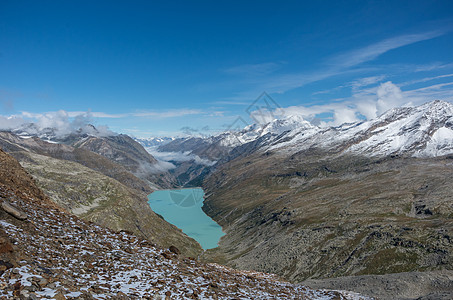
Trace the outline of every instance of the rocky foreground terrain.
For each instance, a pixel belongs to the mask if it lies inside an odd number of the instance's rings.
[[[312,289],[282,281],[273,275],[255,272],[235,270],[215,264],[204,264],[180,255],[177,247],[172,247],[168,250],[157,248],[148,241],[127,232],[116,232],[80,219],[54,204],[36,185],[35,181],[15,160],[0,149],[0,299],[7,299],[196,299],[367,299],[355,293]]]

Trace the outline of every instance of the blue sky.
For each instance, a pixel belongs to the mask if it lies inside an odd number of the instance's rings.
[[[6,128],[23,121],[35,121],[45,127],[72,121],[73,117],[81,114],[96,125],[107,125],[114,131],[143,137],[150,136],[180,135],[189,128],[196,132],[208,133],[226,129],[240,116],[248,123],[253,121],[245,111],[265,91],[282,108],[281,115],[299,114],[314,122],[331,125],[373,117],[392,107],[403,105],[414,105],[437,99],[453,101],[453,1],[160,1],[0,1],[0,127]]]

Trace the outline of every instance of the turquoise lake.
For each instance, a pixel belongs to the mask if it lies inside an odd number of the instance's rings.
[[[186,188],[188,189],[166,190],[159,190],[155,191],[148,196],[148,202],[152,210],[163,217],[166,221],[180,228],[183,232],[197,241],[205,250],[217,247],[218,242],[224,234],[220,225],[219,225],[203,212],[202,207],[204,199],[204,191],[200,188]]]

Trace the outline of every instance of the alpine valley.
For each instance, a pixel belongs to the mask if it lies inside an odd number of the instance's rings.
[[[72,133],[60,135],[57,128],[38,129],[34,123],[0,133],[0,188],[2,200],[0,246],[0,295],[30,299],[48,297],[92,299],[165,297],[172,299],[370,299],[451,299],[453,293],[453,104],[438,100],[416,107],[393,108],[375,119],[333,127],[316,126],[296,115],[248,126],[240,131],[231,131],[207,137],[134,139],[126,135],[101,131],[89,124]],[[205,190],[204,212],[220,225],[225,233],[217,248],[204,251],[198,243],[151,210],[146,198],[153,190],[200,186]]]

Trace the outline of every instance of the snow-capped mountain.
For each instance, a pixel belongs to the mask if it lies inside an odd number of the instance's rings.
[[[111,131],[104,126],[95,127],[94,125],[90,124],[86,124],[82,126],[74,128],[68,127],[67,123],[62,127],[42,127],[35,123],[25,123],[17,128],[11,130],[11,132],[24,138],[33,137],[38,137],[43,140],[50,141],[57,141],[68,138],[68,136],[87,136],[102,137],[113,136],[118,135]]]
[[[379,117],[369,121],[347,124],[337,127],[293,130],[273,142],[269,149],[283,149],[290,152],[299,151],[313,147],[373,156],[403,155],[430,157],[440,156],[453,153],[453,105],[447,102],[438,100],[416,107],[403,107],[391,109]]]
[[[301,116],[293,115],[283,119],[276,119],[266,124],[259,124],[255,123],[246,127],[242,130],[238,132],[233,131],[224,133],[220,135],[216,138],[221,145],[227,147],[235,147],[255,140],[266,135],[273,136],[277,136],[285,132],[296,130],[312,130],[318,128],[305,120]]]
[[[168,143],[176,139],[173,137],[151,137],[149,138],[135,138],[133,139],[140,143],[143,147],[151,147],[160,146]]]
[[[414,156],[423,156],[434,157],[453,153],[453,105],[447,102],[439,101],[434,101],[417,107],[392,109],[384,114],[376,120],[364,124],[365,131],[358,133],[365,137],[361,141],[350,148],[350,151],[365,153],[373,155],[386,155],[406,153],[410,153]]]
[[[190,138],[176,139],[159,148],[160,151],[176,151],[180,149],[191,152],[201,157],[208,157],[215,160],[219,160],[239,146],[249,145],[249,151],[264,151],[275,150],[284,155],[303,151],[312,148],[316,148],[335,153],[352,153],[370,156],[383,156],[401,154],[419,157],[433,157],[453,153],[453,105],[448,102],[436,100],[417,107],[402,107],[391,109],[376,119],[353,123],[344,124],[337,127],[322,127],[316,126],[305,120],[300,116],[295,115],[282,119],[277,119],[263,125],[259,124],[252,124],[239,131],[232,131],[205,138]]]

